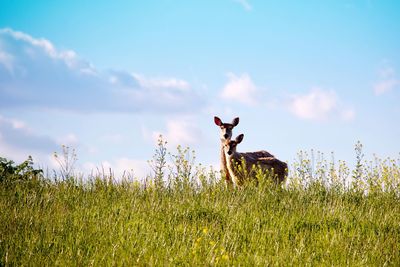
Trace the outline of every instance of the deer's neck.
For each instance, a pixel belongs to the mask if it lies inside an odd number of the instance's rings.
[[[222,140],[221,141],[220,159],[220,166],[222,173],[223,177],[224,176],[227,183],[231,183],[231,178],[229,171],[227,167],[227,162],[224,150],[224,146]]]
[[[239,171],[237,166],[241,164],[241,154],[237,152],[236,152],[231,155],[229,155],[226,153],[225,152],[227,171],[231,178],[234,183],[235,184],[239,186],[242,185],[243,181],[242,176]]]

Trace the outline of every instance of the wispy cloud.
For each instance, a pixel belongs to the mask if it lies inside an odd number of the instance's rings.
[[[1,51],[1,46],[0,48],[0,65],[4,65],[3,66],[8,72],[12,74],[13,73],[14,65],[14,61],[13,57],[9,54],[3,51]]]
[[[27,127],[23,122],[16,120],[7,118],[0,116],[0,138],[5,141],[9,144],[16,148],[20,148],[37,150],[52,151],[58,146],[55,141],[48,137],[36,134],[33,130]]]
[[[166,131],[152,131],[151,135],[153,142],[156,143],[160,135],[162,135],[164,140],[166,140],[171,146],[176,147],[177,145],[181,145],[188,146],[201,143],[203,139],[203,133],[201,129],[198,125],[195,120],[192,116],[181,116],[173,118],[166,120]],[[142,134],[148,135],[149,133],[146,129]]]
[[[59,50],[49,41],[45,39],[37,39],[27,34],[3,28],[0,32],[0,108],[27,107],[36,107],[40,108],[70,110],[80,112],[116,111],[127,112],[186,112],[194,107],[202,105],[203,100],[190,86],[188,82],[174,77],[158,78],[147,78],[142,75],[132,74],[128,71],[100,71],[86,60],[79,58],[75,52],[70,50],[64,51]]]
[[[400,80],[394,79],[386,79],[388,80],[383,80],[376,83],[374,87],[374,91],[376,95],[381,95],[388,92],[393,90],[395,88],[400,85]]]
[[[36,133],[36,132],[28,127],[24,122],[10,118],[7,118],[0,115],[0,156],[6,156],[19,161],[25,160],[28,155],[31,155],[37,157],[42,157],[50,154],[59,149],[59,145],[58,142],[52,138],[47,136]]]
[[[355,111],[351,108],[346,107],[340,103],[338,96],[334,90],[323,90],[319,88],[312,88],[308,93],[300,95],[293,95],[289,101],[288,107],[290,112],[300,119],[319,121],[327,120],[329,118],[333,116],[337,116],[344,120],[353,120],[355,117]]]
[[[247,0],[232,0],[235,2],[241,5],[245,10],[250,11],[252,10],[252,6],[250,4]]]
[[[143,76],[145,75],[137,74],[133,74],[133,77],[138,81],[141,86],[146,88],[175,89],[183,90],[185,91],[190,89],[190,85],[187,81],[180,79],[168,77],[159,78],[161,77],[154,78],[150,78]]]
[[[222,99],[233,101],[244,104],[249,105],[253,105],[257,104],[257,97],[258,89],[252,80],[250,76],[246,73],[244,73],[238,76],[232,73],[227,73],[228,81],[224,87],[220,95]]]
[[[395,70],[391,67],[383,67],[379,72],[379,81],[374,84],[373,89],[376,95],[381,95],[389,92],[398,87],[400,87],[400,80],[396,75]]]
[[[51,42],[45,39],[41,38],[35,38],[25,33],[13,30],[9,28],[0,29],[0,35],[12,37],[14,41],[32,45],[33,46],[39,48],[43,51],[50,57],[54,59],[59,59],[65,62],[69,66],[73,66],[80,61],[74,51],[68,50],[58,51]],[[29,47],[26,47],[26,53],[30,53]],[[35,54],[30,54],[33,56]]]

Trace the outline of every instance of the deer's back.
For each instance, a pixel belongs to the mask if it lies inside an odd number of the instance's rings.
[[[264,150],[262,150],[260,151],[242,153],[245,154],[249,155],[252,158],[258,159],[259,158],[273,157],[275,156],[270,153]]]
[[[287,163],[284,162],[274,157],[263,157],[258,159],[258,165],[265,169],[272,169],[274,170],[274,174],[276,174],[279,181],[279,182],[283,182],[284,181],[287,174],[288,166],[287,168]]]

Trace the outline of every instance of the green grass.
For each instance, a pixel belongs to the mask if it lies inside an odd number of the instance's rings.
[[[128,181],[116,183],[106,179],[97,177],[87,182],[78,182],[72,178],[56,181],[44,179],[4,179],[0,185],[0,265],[32,266],[53,265],[79,266],[140,265],[188,265],[192,266],[215,265],[236,265],[260,266],[273,265],[288,266],[292,265],[361,266],[400,266],[400,221],[399,166],[383,161],[368,173],[367,167],[354,176],[360,181],[347,186],[333,179],[340,177],[339,166],[327,173],[321,165],[315,171],[307,167],[307,162],[300,162],[292,173],[287,186],[277,187],[265,182],[239,190],[229,190],[220,182],[216,180],[212,172],[192,168],[177,155],[176,160],[183,168],[169,175],[172,183],[168,185],[159,181],[143,183]],[[187,151],[179,151],[186,156]]]

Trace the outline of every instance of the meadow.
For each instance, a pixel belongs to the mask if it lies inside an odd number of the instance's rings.
[[[343,161],[326,160],[319,154],[300,152],[297,160],[291,164],[287,184],[279,186],[270,183],[267,176],[260,180],[257,186],[251,184],[240,190],[226,188],[215,171],[196,164],[193,151],[178,147],[176,154],[169,154],[161,141],[150,164],[154,173],[145,180],[139,181],[128,175],[118,179],[106,171],[84,178],[73,173],[74,158],[70,151],[60,155],[60,171],[47,175],[35,168],[31,159],[18,165],[4,158],[0,158],[0,266],[52,266],[56,265],[73,266],[147,265],[163,266],[167,265],[202,266],[207,265],[288,266],[400,266],[400,165],[398,160],[386,160],[376,159],[370,162],[364,161],[360,142],[356,146],[356,166],[351,168]]]

